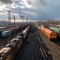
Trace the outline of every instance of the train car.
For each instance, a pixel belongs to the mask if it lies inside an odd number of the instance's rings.
[[[0,50],[0,60],[13,60],[14,59],[16,54],[17,54],[18,50],[18,44],[19,46],[18,41],[20,39],[15,39],[15,38],[11,41],[4,47]]]
[[[12,35],[12,31],[11,30],[8,30],[1,32],[0,37],[4,38],[8,37]]]
[[[49,27],[49,28],[57,33],[60,33],[60,29],[56,27]]]
[[[57,34],[54,32],[46,28],[40,28],[41,32],[45,34],[48,38],[49,40],[53,40],[57,39]]]
[[[14,38],[14,39],[11,40],[6,46],[11,48],[14,53],[13,52],[14,56],[17,52],[17,44],[19,40],[19,39]]]
[[[3,55],[6,56],[5,60],[12,60],[16,57],[15,56],[18,52],[22,45],[22,41],[21,36],[17,36],[17,37],[12,39],[6,46],[7,47],[11,48],[10,51],[11,52],[7,55]],[[9,57],[9,59],[7,58],[9,54],[10,55],[13,57]],[[8,52],[7,51],[7,53],[8,53]],[[12,54],[13,55],[11,55],[11,54]]]
[[[27,27],[24,31],[23,29],[21,36],[22,34],[24,38],[26,38],[28,31],[29,27]]]
[[[51,30],[57,33],[57,38],[60,38],[60,28],[54,27],[49,27]]]
[[[24,36],[25,38],[27,34],[27,29],[25,29],[22,33]]]
[[[18,35],[17,34],[16,38],[13,39],[5,46],[11,48],[11,52],[9,54],[13,53],[12,54],[13,58],[10,60],[14,60],[13,59],[18,52],[18,51],[21,47],[23,43],[22,38],[22,36]],[[8,56],[7,54],[6,58],[7,60],[7,56]]]
[[[13,58],[12,52],[10,47],[3,47],[0,51],[0,60],[12,60]]]
[[[17,51],[20,49],[23,44],[22,37],[20,36],[15,37],[20,40],[18,41],[17,46]]]
[[[23,43],[25,43],[28,33],[28,31],[30,27],[26,27],[28,28],[25,28],[22,32],[17,35],[20,36],[21,36]]]
[[[20,48],[21,47],[23,42],[22,43],[22,39],[21,36],[17,36],[16,38],[12,39],[12,42],[16,43],[15,47],[16,49],[16,54],[17,52]]]
[[[11,30],[7,30],[2,32],[2,36],[9,36],[13,33],[12,32]]]

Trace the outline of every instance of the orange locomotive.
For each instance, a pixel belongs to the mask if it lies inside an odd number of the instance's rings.
[[[43,33],[47,36],[49,40],[53,40],[57,38],[57,34],[54,32],[46,28],[42,27],[40,29],[42,33]]]

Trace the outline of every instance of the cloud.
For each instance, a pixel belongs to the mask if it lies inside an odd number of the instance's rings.
[[[4,3],[4,4],[8,3],[6,4],[12,3],[12,0],[0,0],[0,2]]]
[[[28,9],[29,8],[33,6],[31,5],[29,3],[31,3],[31,1],[27,1],[27,0],[22,0]],[[28,2],[29,2],[29,3]]]
[[[11,8],[23,8],[21,9],[27,8],[31,8],[32,7],[31,3],[33,0],[32,1],[24,0],[17,0],[13,1],[13,4],[11,6]]]
[[[50,0],[20,0],[19,5],[17,0],[17,2],[15,1],[18,6],[21,6],[16,8],[18,9],[13,9],[11,10],[14,11],[15,10],[15,12],[20,14],[21,15],[23,15],[27,18],[32,19],[36,20],[34,19],[41,20],[45,20],[49,19],[60,18],[60,0],[52,0],[54,1]],[[31,7],[27,7],[26,4],[26,3],[30,5],[31,5]],[[22,7],[24,8],[21,8]],[[16,11],[17,11],[18,12],[16,12]]]
[[[6,10],[11,9],[10,6],[13,2],[13,0],[0,0],[0,11],[2,11]]]
[[[11,12],[15,13],[19,13],[17,14],[22,15],[26,18],[37,20],[45,20],[49,19],[60,18],[60,0],[6,0],[8,2],[4,2],[6,1],[4,0],[0,0],[4,3],[5,3],[9,2],[7,3],[12,3],[9,8],[11,9]],[[6,9],[8,6],[5,6]]]
[[[2,5],[4,6],[0,6],[0,12],[1,12],[8,9],[5,7],[8,5]]]

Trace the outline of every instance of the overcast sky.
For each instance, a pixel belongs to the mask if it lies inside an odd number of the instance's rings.
[[[10,9],[12,13],[17,13],[15,14],[23,15],[25,18],[35,20],[42,20],[55,19],[59,19],[60,17],[60,0],[0,0],[0,11],[3,10],[1,11],[5,10]]]

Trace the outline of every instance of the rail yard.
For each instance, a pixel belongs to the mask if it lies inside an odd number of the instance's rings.
[[[0,60],[60,60],[60,0],[0,0]]]
[[[59,32],[59,28],[55,27],[52,28],[53,27],[48,27],[40,26],[37,25],[37,26],[32,23],[33,24],[27,24],[19,26],[14,27],[10,27],[7,29],[4,28],[4,29],[0,31],[0,60],[60,60],[60,43],[59,38],[60,40]],[[56,29],[54,30],[53,28],[54,28]]]

